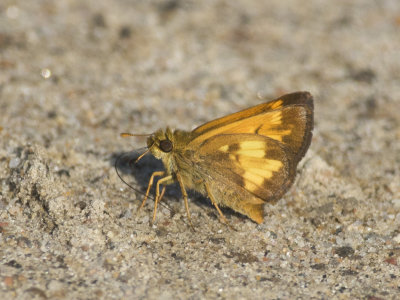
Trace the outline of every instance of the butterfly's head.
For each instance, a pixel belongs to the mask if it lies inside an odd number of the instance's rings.
[[[174,145],[173,140],[174,142],[173,133],[170,128],[168,128],[165,130],[160,129],[151,135],[147,140],[147,147],[154,157],[164,160],[165,157],[168,157],[170,152],[173,151]]]

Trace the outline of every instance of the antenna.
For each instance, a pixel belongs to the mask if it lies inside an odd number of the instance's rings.
[[[124,138],[129,137],[144,137],[152,135],[150,134],[141,134],[125,133],[120,133],[120,136]]]

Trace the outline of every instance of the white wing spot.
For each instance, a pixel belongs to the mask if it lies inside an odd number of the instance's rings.
[[[228,152],[229,146],[230,145],[225,145],[219,148],[219,150],[223,152]]]

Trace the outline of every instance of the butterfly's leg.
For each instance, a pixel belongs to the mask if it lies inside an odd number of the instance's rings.
[[[164,193],[165,189],[165,185],[163,188],[162,193],[160,198],[160,194],[159,189],[160,185],[164,183],[172,180],[172,176],[170,175],[165,177],[164,177],[158,180],[156,186],[156,191],[154,209],[152,222],[154,223],[156,216],[156,214],[158,203],[162,197]]]
[[[144,206],[149,194],[149,193],[154,181],[154,177],[159,176],[163,176],[164,174],[164,172],[162,171],[157,171],[152,174],[149,181],[147,190],[144,198],[139,208],[138,207],[138,211]]]
[[[158,201],[161,202],[162,199],[165,193],[166,187],[167,186],[163,185],[163,190],[162,188],[161,194]]]
[[[179,173],[176,173],[177,180],[180,186],[181,190],[184,200],[186,210],[189,223],[192,229],[195,230],[191,220],[190,211],[189,213],[188,196],[186,190],[184,186],[182,178]]]
[[[236,231],[236,229],[232,226],[230,224],[218,206],[214,197],[207,182],[204,182],[205,187],[207,192],[207,194],[211,201],[213,205],[214,205],[218,212],[220,216],[224,223],[230,227],[232,229]]]

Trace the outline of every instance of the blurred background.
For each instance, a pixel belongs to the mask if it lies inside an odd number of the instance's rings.
[[[316,97],[316,136],[321,142],[312,145],[326,159],[344,172],[350,172],[345,160],[358,160],[352,154],[355,147],[367,156],[377,152],[398,140],[398,116],[400,88],[399,81],[400,68],[398,31],[400,26],[400,11],[398,1],[341,1],[329,4],[323,1],[238,1],[129,1],[125,0],[101,1],[14,1],[4,0],[0,5],[0,99],[2,115],[1,126],[11,131],[13,135],[47,145],[57,145],[63,149],[67,140],[77,147],[102,149],[110,146],[111,139],[116,149],[122,147],[116,134],[121,131],[132,131],[136,133],[150,133],[165,125],[190,129],[208,120],[261,102],[256,96],[273,98],[287,92],[307,89]],[[370,171],[376,173],[376,166],[371,166]],[[356,176],[365,177],[365,171]]]

